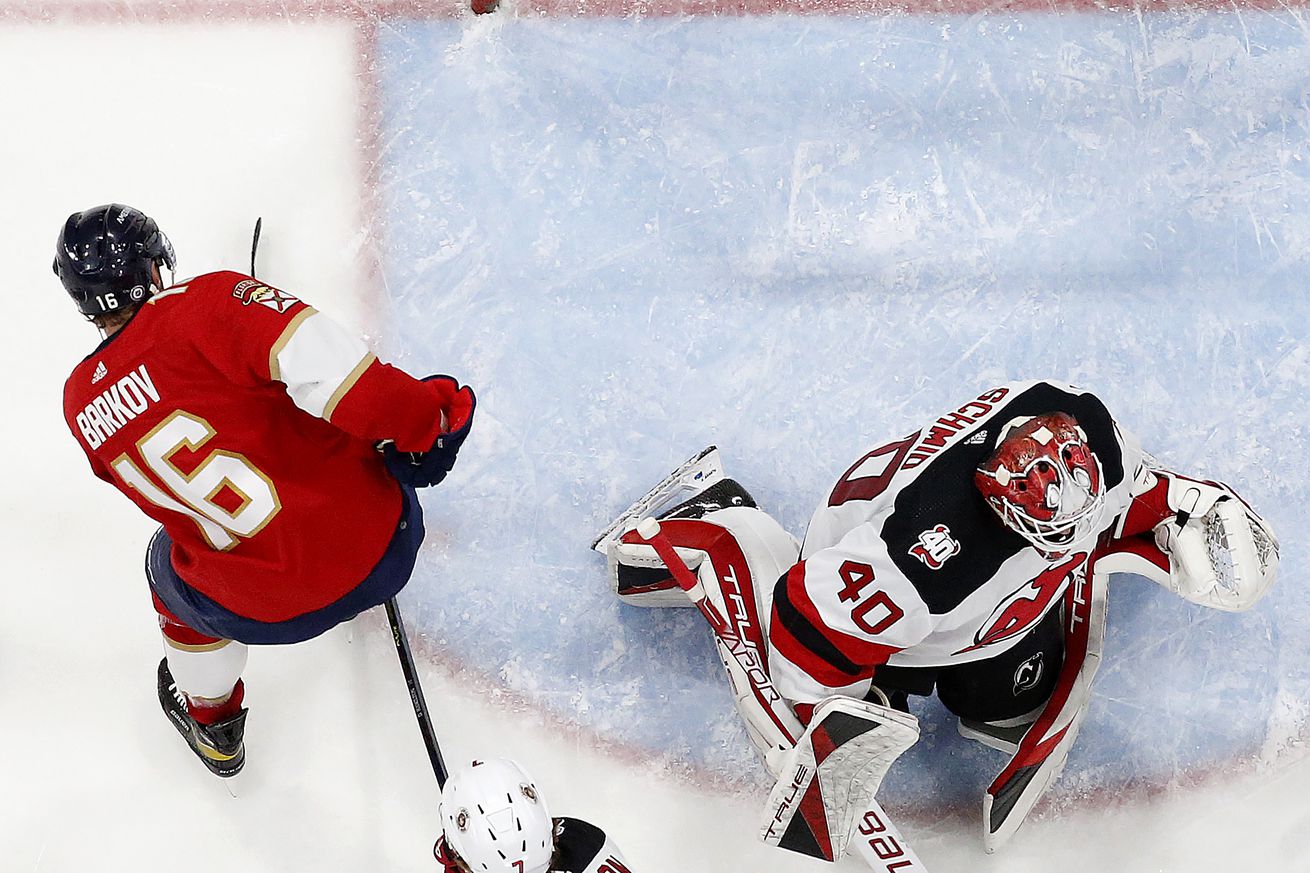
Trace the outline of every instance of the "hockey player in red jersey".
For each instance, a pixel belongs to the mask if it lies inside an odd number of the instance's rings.
[[[442,873],[632,873],[620,851],[603,830],[585,821],[567,817],[552,817],[533,779],[512,759],[494,758],[474,762],[449,778],[442,790],[440,810],[443,831],[434,848],[434,855],[443,867]]]
[[[472,423],[474,393],[446,375],[419,380],[377,360],[361,340],[298,298],[247,275],[220,271],[166,286],[161,270],[175,268],[173,248],[152,219],[127,206],[111,204],[72,214],[59,234],[54,270],[84,316],[102,330],[103,342],[72,371],[63,392],[66,421],[97,476],[118,488],[160,526],[147,551],[147,576],[166,645],[158,671],[158,693],[165,713],[207,767],[221,777],[236,774],[244,764],[243,670],[249,645],[304,641],[395,595],[408,579],[425,529],[415,489],[442,481]]]
[[[1078,730],[1104,638],[1105,584],[1111,571],[1142,574],[1192,602],[1234,612],[1252,607],[1275,580],[1278,542],[1264,520],[1227,485],[1177,474],[1156,464],[1092,393],[1046,380],[1008,384],[983,393],[906,437],[878,446],[852,464],[814,514],[801,545],[758,507],[739,484],[723,477],[716,450],[703,453],[623,513],[595,544],[608,558],[613,587],[624,601],[640,605],[688,605],[687,591],[724,619],[715,633],[747,730],[778,779],[762,834],[766,841],[831,860],[841,855],[852,833],[852,816],[869,803],[890,764],[919,737],[906,696],[934,694],[959,718],[960,733],[1013,756],[984,797],[984,842],[990,851],[1011,835],[1060,769]],[[639,526],[686,489],[697,495]]]

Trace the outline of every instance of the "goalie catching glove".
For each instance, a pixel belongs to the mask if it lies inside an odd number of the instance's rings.
[[[1267,522],[1228,486],[1218,482],[1198,480],[1152,466],[1145,471],[1141,486],[1134,488],[1135,505],[1125,517],[1126,527],[1140,526],[1140,518],[1153,516],[1152,533],[1156,546],[1168,559],[1168,573],[1150,573],[1150,578],[1186,600],[1214,609],[1235,612],[1253,607],[1276,581],[1280,544]]]
[[[426,452],[400,452],[390,442],[382,446],[384,461],[392,475],[403,485],[415,488],[429,487],[441,483],[452,468],[460,447],[468,435],[476,406],[476,398],[470,386],[460,387],[454,378],[443,374],[424,377],[423,382],[434,385],[442,396],[442,432]]]

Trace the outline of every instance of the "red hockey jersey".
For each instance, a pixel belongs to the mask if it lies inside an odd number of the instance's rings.
[[[359,338],[300,300],[248,276],[217,271],[157,293],[126,325],[75,367],[64,388],[65,417],[97,476],[113,484],[169,532],[174,569],[189,585],[235,613],[264,622],[282,621],[329,605],[360,583],[383,555],[400,516],[401,494],[374,447],[376,440],[391,439],[401,451],[427,451],[443,427],[448,402],[444,385],[420,381],[376,359]]]

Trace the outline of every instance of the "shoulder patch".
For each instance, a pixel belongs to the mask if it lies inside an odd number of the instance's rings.
[[[962,548],[960,542],[952,536],[949,527],[944,524],[938,524],[931,528],[920,533],[917,541],[909,550],[909,554],[919,559],[931,570],[939,570],[951,558],[960,553]]]
[[[298,298],[278,289],[253,279],[247,279],[240,282],[233,288],[232,296],[241,301],[242,305],[248,306],[254,304],[261,305],[280,313],[284,313],[295,304],[299,302]]]

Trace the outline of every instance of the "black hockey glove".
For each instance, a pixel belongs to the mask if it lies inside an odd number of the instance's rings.
[[[382,449],[385,463],[391,473],[401,484],[416,488],[430,487],[440,483],[452,469],[459,449],[469,433],[476,405],[476,398],[470,386],[459,387],[456,379],[443,375],[424,377],[424,382],[441,382],[440,386],[449,398],[445,410],[447,420],[459,425],[449,432],[439,435],[430,449],[424,452],[403,452],[396,450],[394,444],[388,443]]]

